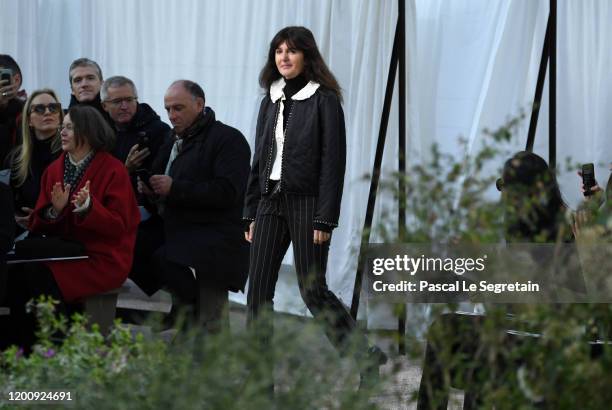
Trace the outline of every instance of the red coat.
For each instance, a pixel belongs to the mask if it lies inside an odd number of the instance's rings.
[[[70,301],[117,288],[125,281],[131,268],[137,229],[140,219],[140,215],[128,173],[122,163],[106,152],[96,153],[74,193],[78,192],[89,179],[90,183],[91,208],[84,217],[73,213],[74,207],[70,202],[56,220],[48,220],[43,216],[51,202],[50,198],[53,184],[63,181],[64,163],[65,153],[49,165],[42,177],[40,193],[30,226],[31,231],[56,235],[66,239],[72,239],[83,243],[89,258],[85,260],[50,262],[45,263],[52,271],[66,301]]]

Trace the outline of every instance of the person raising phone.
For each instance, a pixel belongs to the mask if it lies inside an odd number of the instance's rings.
[[[24,91],[20,91],[22,83],[22,76],[21,71],[17,63],[10,55],[0,54],[0,164],[4,163],[5,158],[15,146],[19,145],[19,136],[17,132],[21,114],[26,95]]]

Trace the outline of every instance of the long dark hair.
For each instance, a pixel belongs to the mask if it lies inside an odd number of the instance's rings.
[[[506,234],[510,240],[514,239],[535,242],[553,242],[557,240],[563,222],[564,212],[566,208],[554,173],[549,167],[545,160],[533,153],[522,150],[506,161],[503,171],[503,188],[505,200],[506,220]]]
[[[327,89],[333,92],[342,100],[342,96],[340,87],[336,79],[327,66],[320,53],[313,35],[311,31],[305,27],[293,26],[289,26],[284,28],[277,33],[270,43],[267,60],[261,71],[259,78],[260,86],[268,91],[273,82],[282,77],[276,66],[275,57],[276,49],[284,42],[290,47],[301,51],[304,55],[304,68],[303,72],[304,76],[307,81],[314,81],[320,84],[322,88]]]
[[[86,140],[94,151],[110,151],[114,148],[115,137],[114,133],[99,111],[91,106],[83,105],[75,105],[69,109],[68,114],[73,124],[75,142],[78,147]]]

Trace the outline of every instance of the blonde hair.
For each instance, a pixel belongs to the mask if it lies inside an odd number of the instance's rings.
[[[34,91],[28,98],[23,108],[21,121],[22,135],[22,144],[15,152],[13,156],[11,177],[15,183],[15,186],[21,186],[26,180],[31,171],[31,162],[33,147],[34,130],[30,127],[29,123],[31,112],[32,101],[38,96],[43,94],[47,94],[54,98],[57,103],[60,103],[59,99],[56,94],[52,89],[45,88]],[[61,142],[58,130],[55,136],[51,137],[51,149],[54,153],[61,150]],[[62,123],[64,114],[60,108],[59,112],[60,120],[60,124]]]

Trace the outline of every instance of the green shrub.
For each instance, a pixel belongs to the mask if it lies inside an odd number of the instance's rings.
[[[429,330],[427,339],[441,348],[439,353],[443,364],[445,388],[471,388],[481,395],[483,408],[508,409],[534,408],[535,404],[551,409],[608,409],[612,400],[610,382],[612,378],[612,344],[602,344],[599,356],[592,358],[592,341],[599,339],[612,340],[612,307],[608,304],[580,304],[486,305],[486,314],[477,332],[470,328],[457,332]],[[381,182],[381,191],[392,194],[395,202],[406,206],[407,224],[397,228],[397,207],[383,210],[380,224],[375,228],[381,243],[496,244],[504,239],[504,213],[492,188],[505,160],[512,155],[508,145],[524,113],[495,131],[487,131],[488,137],[475,155],[468,155],[466,141],[459,141],[466,153],[460,161],[433,144],[428,163],[412,165],[404,175],[395,174],[391,179]],[[601,201],[592,201],[581,208],[591,213],[590,222],[583,229],[582,236],[600,244],[608,243],[599,254],[580,254],[584,269],[595,268],[601,272],[610,272],[610,241],[612,229],[612,215],[610,203],[600,209]],[[509,344],[506,330],[518,328],[541,336],[523,338],[521,343]],[[418,342],[413,335],[406,335],[413,360],[420,362],[423,357],[423,344]],[[432,305],[431,313],[422,320],[429,323],[443,312],[456,311],[457,305],[449,304]],[[473,355],[465,356],[456,347],[470,337],[475,339],[479,347]],[[406,197],[399,197],[399,183],[405,184]],[[566,164],[575,170],[579,168],[568,159]],[[512,323],[508,322],[508,312],[515,315]]]
[[[54,301],[42,297],[33,305],[40,324],[39,339],[30,355],[26,358],[18,347],[12,347],[1,354],[0,391],[2,399],[8,398],[8,392],[52,390],[71,391],[76,408],[117,409],[155,409],[159,408],[186,409],[366,409],[375,407],[368,398],[379,387],[373,386],[371,390],[357,390],[359,368],[364,364],[342,359],[325,339],[317,324],[299,322],[289,319],[277,320],[273,344],[276,366],[276,395],[273,399],[266,390],[266,371],[272,356],[258,352],[254,336],[249,331],[237,331],[215,335],[203,335],[194,329],[179,334],[171,344],[158,340],[146,340],[141,334],[133,337],[128,329],[118,323],[105,341],[96,328],[89,330],[83,317],[79,315],[73,316],[70,322],[54,313]],[[65,333],[64,338],[56,340],[58,333]]]

